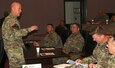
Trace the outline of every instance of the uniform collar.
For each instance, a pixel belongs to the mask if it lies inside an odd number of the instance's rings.
[[[76,35],[80,33],[81,32],[78,32],[74,33],[71,34]]]
[[[115,56],[115,54],[111,55],[111,58],[114,58]]]
[[[13,18],[17,18],[19,16],[16,16],[11,13],[8,15]]]
[[[110,36],[109,36],[106,41],[105,43],[100,43],[100,45],[107,45],[110,38]]]
[[[54,31],[50,31],[52,32],[48,32],[48,34],[54,33]]]

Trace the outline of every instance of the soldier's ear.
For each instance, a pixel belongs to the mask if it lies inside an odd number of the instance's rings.
[[[78,27],[78,32],[80,30]]]

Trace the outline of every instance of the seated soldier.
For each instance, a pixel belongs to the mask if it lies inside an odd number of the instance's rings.
[[[40,47],[48,47],[61,48],[63,47],[61,38],[60,38],[56,32],[54,30],[54,26],[51,24],[47,24],[47,34],[44,39],[42,43],[41,41]]]
[[[106,61],[105,63],[95,64],[90,64],[89,67],[92,68],[115,68],[115,37],[111,37],[109,40],[107,45],[109,53],[110,53],[109,56],[108,60],[107,58]]]
[[[84,39],[80,33],[79,30],[79,25],[77,23],[73,23],[72,25],[71,23],[71,30],[72,34],[69,36],[64,45],[63,52],[65,52],[65,53],[70,55],[70,59],[74,60],[78,58],[79,57],[81,57],[80,53],[82,52],[82,49],[84,45]],[[61,57],[63,58],[59,58],[53,59],[53,63],[56,64],[67,63],[65,62],[69,59],[66,57]]]
[[[71,23],[71,30],[72,34],[69,36],[64,45],[63,51],[67,54],[69,54],[72,60],[74,60],[79,57],[77,55],[82,52],[82,49],[84,45],[84,39],[81,34],[80,31],[79,25],[77,23],[73,23],[72,25]]]
[[[94,19],[94,21],[101,24],[107,22],[105,21],[110,19],[109,18],[105,13],[103,9],[99,9],[98,14]]]
[[[110,37],[111,36],[107,35],[105,30],[101,27],[97,27],[93,33],[92,34],[93,40],[97,42],[97,44],[93,52],[93,55],[90,56],[82,59],[77,59],[76,62],[79,63],[87,64],[94,63],[101,64],[102,63],[106,63],[106,59],[110,56],[107,55],[109,55],[108,51],[106,47],[106,45]],[[72,65],[71,68],[76,66],[77,65]]]
[[[66,40],[69,35],[69,31],[65,25],[64,21],[62,20],[61,19],[58,26],[56,26],[55,30],[57,34],[61,37],[63,44],[64,44]]]
[[[86,31],[90,32],[96,28],[96,26],[93,26],[91,22],[92,21],[86,21],[85,24],[84,23],[82,29]]]

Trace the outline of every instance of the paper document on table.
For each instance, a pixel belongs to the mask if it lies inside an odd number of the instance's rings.
[[[40,56],[52,55],[56,55],[52,52],[48,53],[40,53]]]
[[[40,48],[44,51],[51,50],[55,50],[55,48]]]
[[[26,65],[22,65],[22,68],[42,68],[42,65],[40,64],[30,64]]]
[[[60,65],[55,65],[52,67],[57,68],[65,68],[71,66],[71,64],[58,64]]]

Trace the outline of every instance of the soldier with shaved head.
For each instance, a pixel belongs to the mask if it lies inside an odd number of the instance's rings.
[[[22,37],[25,36],[30,32],[34,30],[36,30],[39,28],[36,26],[32,26],[28,28],[22,29],[21,30],[19,22],[17,18],[19,15],[20,17],[21,12],[22,12],[21,8],[21,4],[18,2],[13,2],[11,5],[11,10],[10,14],[6,17],[2,26],[2,36],[4,44],[4,48],[6,53],[8,57],[9,63],[9,67],[12,68],[21,68],[22,65],[25,64],[25,61],[23,52],[24,44],[22,40]]]

